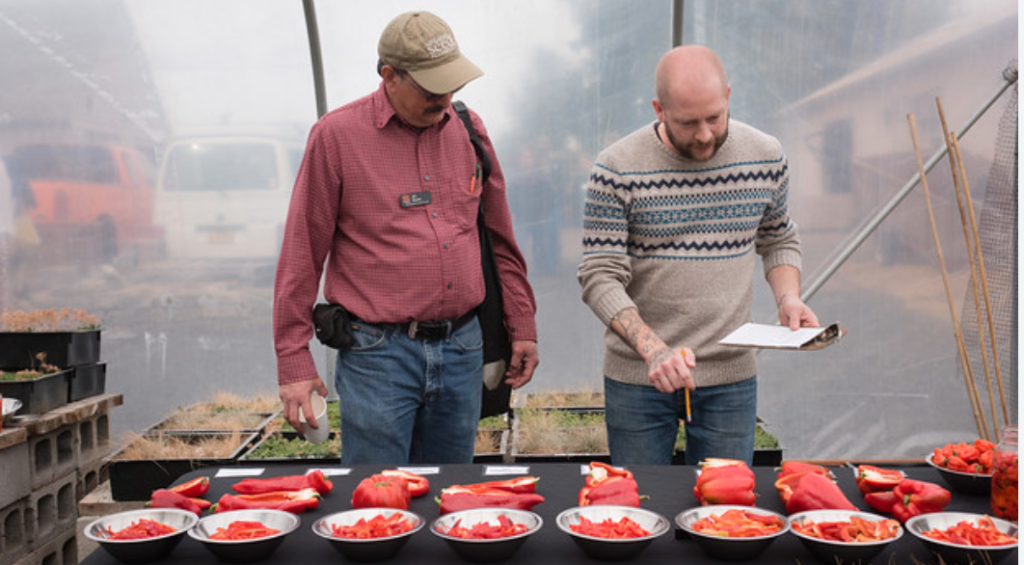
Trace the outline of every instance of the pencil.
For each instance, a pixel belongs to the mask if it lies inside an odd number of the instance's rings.
[[[692,422],[691,410],[690,401],[690,392],[688,388],[685,391],[685,402],[686,418],[686,422],[688,423]],[[681,354],[684,358],[684,364],[685,362],[686,352],[685,348],[681,349]]]

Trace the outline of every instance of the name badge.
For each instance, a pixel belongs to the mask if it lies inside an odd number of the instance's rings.
[[[400,195],[400,203],[402,208],[407,208],[426,205],[431,203],[432,200],[431,191],[422,191]]]

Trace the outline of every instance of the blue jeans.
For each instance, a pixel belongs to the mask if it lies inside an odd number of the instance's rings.
[[[482,384],[482,337],[479,323],[475,318],[450,334],[447,340],[412,340],[394,324],[371,325],[360,322],[354,333],[354,347],[338,353],[335,379],[341,415],[342,462],[348,465],[372,464],[393,465],[413,463],[446,464],[472,464],[476,432],[480,416]]]
[[[670,464],[680,419],[685,420],[685,394],[683,390],[672,393],[662,393],[652,387],[626,384],[605,377],[604,385],[608,439],[612,461],[615,465]],[[739,459],[752,465],[756,419],[757,383],[756,377],[732,384],[699,388],[691,392],[691,410],[692,422],[686,424],[686,438],[685,461],[687,465],[695,465],[707,458],[713,457]]]

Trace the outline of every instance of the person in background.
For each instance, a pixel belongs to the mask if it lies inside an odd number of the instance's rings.
[[[801,246],[787,203],[790,177],[784,151],[777,139],[729,117],[730,88],[723,64],[710,48],[691,45],[675,48],[662,57],[656,69],[656,95],[653,105],[657,120],[613,143],[599,154],[588,183],[584,215],[583,256],[577,272],[583,300],[606,326],[603,366],[607,432],[613,464],[670,464],[677,431],[686,408],[686,390],[690,391],[692,422],[686,424],[686,464],[696,464],[709,457],[735,458],[752,463],[756,422],[756,361],[753,349],[720,346],[718,341],[751,318],[755,258],[760,255],[766,279],[774,295],[780,322],[793,329],[819,325],[816,315],[800,298]]]
[[[527,280],[526,264],[514,238],[501,168],[481,118],[471,111],[472,120],[494,167],[487,182],[481,184],[478,161],[466,129],[451,106],[454,93],[484,73],[462,55],[451,28],[437,16],[423,11],[401,14],[387,25],[379,39],[377,70],[382,79],[378,90],[326,114],[312,128],[291,199],[275,283],[273,324],[280,394],[286,419],[301,432],[300,412],[313,423],[310,393],[328,394],[307,346],[313,334],[311,315],[323,274],[325,300],[343,306],[350,314],[353,346],[338,353],[335,379],[341,412],[342,460],[345,464],[471,463],[481,406],[482,376],[482,336],[475,310],[485,296],[476,218],[482,198],[497,258],[513,355],[505,379],[515,389],[530,381],[538,362],[535,296]]]

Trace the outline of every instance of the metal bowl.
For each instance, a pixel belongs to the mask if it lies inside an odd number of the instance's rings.
[[[790,530],[790,523],[786,516],[767,510],[748,506],[728,505],[709,505],[690,509],[677,514],[674,520],[675,524],[689,535],[707,555],[715,559],[728,560],[754,560],[776,540]],[[693,524],[697,521],[711,516],[724,514],[727,510],[737,509],[762,515],[780,517],[784,526],[777,532],[762,536],[739,538],[722,537],[693,530]]]
[[[435,520],[431,527],[431,532],[442,539],[464,560],[481,563],[502,561],[514,555],[530,536],[541,528],[543,521],[539,515],[531,511],[505,508],[491,507],[457,511],[446,514]],[[445,532],[458,522],[466,528],[482,522],[497,525],[502,514],[515,524],[524,524],[528,527],[525,532],[508,537],[489,539],[468,539],[451,536]]]
[[[1018,543],[996,546],[974,546],[950,543],[932,539],[923,535],[924,532],[936,529],[944,530],[966,520],[976,522],[986,515],[982,514],[956,512],[940,512],[920,515],[907,520],[905,527],[910,534],[920,540],[929,551],[938,555],[947,563],[997,563],[1018,549]],[[992,521],[999,530],[1014,537],[1018,536],[1018,526],[1008,521],[993,517]]]
[[[89,539],[95,542],[117,560],[129,563],[146,563],[164,558],[176,547],[185,536],[186,532],[196,525],[199,519],[195,513],[179,509],[158,508],[129,511],[112,514],[96,519],[86,526],[83,533]],[[176,529],[174,533],[138,540],[116,540],[108,539],[110,530],[115,532],[128,527],[144,518],[155,521]]]
[[[939,466],[933,462],[934,452],[926,457],[926,462],[935,469],[936,469],[944,481],[949,485],[952,490],[963,493],[972,494],[987,495],[991,493],[992,474],[969,473],[965,472],[955,471]]]
[[[6,397],[2,399],[2,407],[0,407],[0,420],[6,421],[11,416],[17,412],[22,406],[22,401],[16,398]]]
[[[299,527],[300,521],[295,514],[279,510],[263,509],[229,511],[213,514],[200,519],[196,526],[188,531],[188,535],[201,543],[212,553],[223,561],[234,563],[246,563],[260,560],[272,554],[290,533]],[[277,529],[279,533],[269,536],[246,540],[219,540],[210,538],[221,528],[226,528],[235,521],[257,521],[270,528]]]
[[[904,530],[903,526],[899,527],[895,536],[884,540],[869,542],[843,542],[826,540],[800,533],[793,525],[806,521],[819,522],[849,521],[851,516],[874,522],[887,519],[883,516],[866,512],[843,510],[813,510],[794,514],[789,517],[791,525],[790,532],[799,538],[807,549],[818,559],[830,563],[862,562],[867,563],[887,546],[902,537]]]
[[[560,513],[555,520],[560,530],[568,534],[583,551],[592,558],[610,561],[629,560],[640,554],[655,539],[669,531],[670,525],[666,518],[654,512],[636,507],[612,505],[590,505],[570,508]],[[581,534],[572,530],[571,526],[581,523],[581,517],[593,522],[601,522],[608,519],[616,522],[625,517],[630,519],[649,532],[648,536],[636,538],[620,539],[603,538]]]
[[[316,521],[312,528],[314,533],[330,542],[333,547],[347,558],[354,561],[368,562],[389,559],[397,554],[413,534],[419,531],[425,523],[422,517],[410,511],[391,508],[362,508],[330,514]],[[379,515],[390,516],[397,512],[413,524],[413,528],[409,531],[393,536],[366,539],[344,538],[334,536],[332,526],[353,526],[361,519],[369,520]]]

